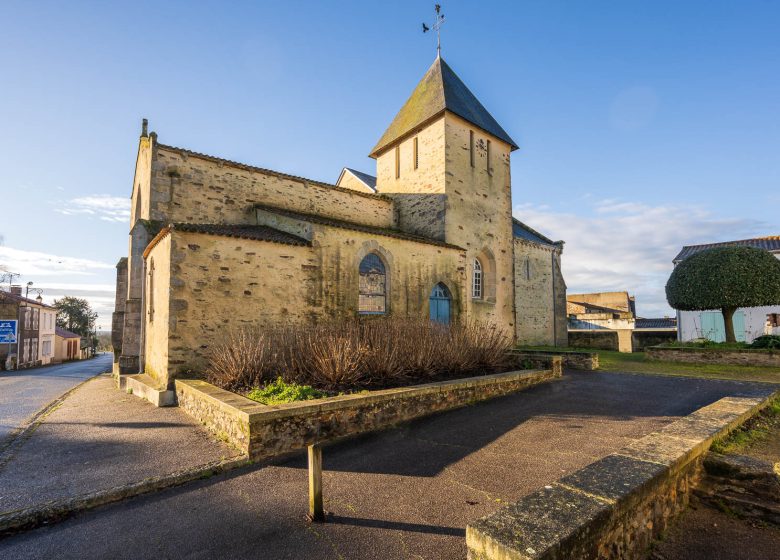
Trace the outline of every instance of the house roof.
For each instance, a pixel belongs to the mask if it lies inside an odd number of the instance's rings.
[[[517,145],[443,59],[438,55],[434,62],[423,77],[371,152],[370,157],[375,157],[386,148],[416,128],[441,115],[445,110],[453,113],[475,125],[495,137],[509,144],[513,150],[518,148]]]
[[[677,327],[677,322],[676,318],[637,318],[635,322],[635,329],[673,329]]]
[[[276,207],[259,204],[255,204],[254,208],[263,210],[303,221],[332,227],[405,240],[426,244],[450,248],[462,251],[465,250],[458,246],[434,239],[412,234],[389,228],[383,228],[371,226],[324,217],[317,215],[296,212]]]
[[[144,259],[148,256],[152,249],[171,231],[178,231],[261,241],[298,246],[309,246],[310,242],[303,238],[263,225],[237,225],[215,224],[181,223],[175,223],[162,228],[156,236],[150,242],[144,250]]]
[[[749,239],[707,244],[684,246],[680,252],[672,261],[676,263],[681,261],[695,254],[708,249],[730,246],[744,246],[762,249],[772,252],[780,252],[780,235],[767,236]]]
[[[50,305],[44,304],[34,299],[27,298],[23,296],[14,294],[0,289],[0,302],[5,301],[12,301],[18,303],[23,303],[35,305],[40,306],[44,308],[51,309],[56,309]]]
[[[539,244],[554,247],[561,248],[563,242],[559,241],[555,242],[540,233],[517,219],[513,218],[513,222],[512,226],[513,230],[513,236],[519,238]]]
[[[81,338],[80,335],[59,327],[55,327],[55,335],[64,338],[68,339],[77,338]]]
[[[374,176],[356,170],[351,168],[344,167],[337,183],[340,181],[341,176],[345,172],[349,172],[368,187],[371,191],[376,191],[376,186],[377,178]]]

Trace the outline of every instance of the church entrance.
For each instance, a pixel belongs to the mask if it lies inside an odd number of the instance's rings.
[[[430,320],[436,322],[444,324],[450,324],[451,295],[447,287],[442,283],[438,283],[432,289],[429,300],[430,312]]]

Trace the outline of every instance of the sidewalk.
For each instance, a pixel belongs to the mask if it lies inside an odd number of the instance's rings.
[[[7,450],[0,457],[0,513],[26,508],[51,501],[104,490],[238,455],[237,451],[214,439],[196,422],[178,408],[157,408],[143,400],[117,390],[111,377],[102,375],[85,383],[66,398],[62,404],[48,415],[27,440]]]

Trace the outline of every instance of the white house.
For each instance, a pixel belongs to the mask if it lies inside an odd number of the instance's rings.
[[[736,339],[740,341],[750,342],[754,339],[765,334],[780,334],[780,305],[762,307],[740,308],[733,317]],[[704,338],[717,342],[725,342],[725,327],[721,310],[709,311],[677,311],[678,340],[687,341]],[[707,249],[728,246],[747,246],[767,250],[780,260],[780,236],[768,236],[758,238],[700,245],[684,246],[678,255],[673,260],[675,266],[692,255]]]

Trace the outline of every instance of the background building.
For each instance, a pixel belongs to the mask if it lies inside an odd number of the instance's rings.
[[[780,305],[737,309],[733,318],[736,341],[750,342],[759,336],[766,334],[780,334]],[[709,310],[707,311],[677,311],[678,337],[680,341],[689,341],[699,339],[706,339],[717,342],[725,342],[725,325],[721,310]],[[676,265],[692,255],[708,249],[727,246],[747,246],[765,250],[780,259],[780,236],[769,236],[750,239],[698,245],[684,246],[672,262]]]

